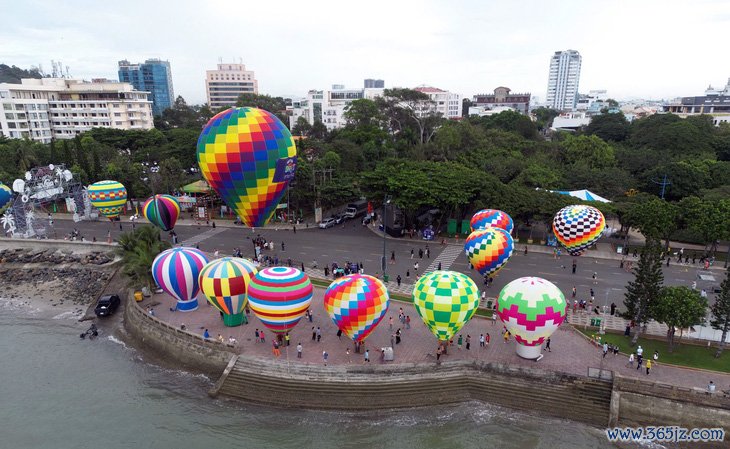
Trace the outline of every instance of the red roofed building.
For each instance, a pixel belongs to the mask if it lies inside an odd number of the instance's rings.
[[[462,116],[462,98],[460,94],[450,92],[434,87],[423,85],[413,89],[417,91],[428,95],[433,104],[430,110],[440,113],[444,118],[460,120]]]

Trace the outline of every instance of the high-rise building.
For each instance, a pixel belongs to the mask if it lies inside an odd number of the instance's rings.
[[[364,82],[364,88],[384,88],[384,80],[378,79],[365,79]]]
[[[146,130],[154,128],[151,103],[148,99],[149,92],[136,91],[131,84],[105,80],[96,80],[89,82],[74,79],[52,78],[22,79],[20,84],[10,84],[0,83],[0,134],[10,138],[26,138],[49,144],[52,138],[67,139],[96,127],[103,127],[130,130]]]
[[[150,99],[152,102],[152,111],[155,116],[161,115],[164,110],[170,108],[174,102],[174,95],[170,64],[169,61],[163,61],[159,59],[149,59],[142,63],[131,63],[126,60],[118,61],[118,71],[119,81],[132,84],[136,90],[150,92]]]
[[[249,93],[258,94],[258,85],[253,71],[247,71],[244,64],[221,64],[217,64],[217,70],[212,70],[206,71],[206,85],[207,99],[209,107],[213,109],[233,106],[236,102],[241,94]]]
[[[551,58],[548,86],[547,93],[547,107],[558,110],[574,110],[578,97],[579,82],[582,58],[577,50],[567,50],[565,51],[557,51]]]

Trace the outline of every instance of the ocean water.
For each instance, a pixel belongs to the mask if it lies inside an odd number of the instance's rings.
[[[520,413],[507,409],[474,402],[454,406],[355,413],[265,407],[224,399],[210,399],[206,393],[214,381],[202,375],[162,367],[152,362],[139,351],[127,346],[119,332],[102,327],[101,335],[95,340],[80,340],[78,335],[89,326],[78,322],[72,314],[50,315],[0,301],[0,443],[0,447],[11,449],[149,448],[202,449],[247,448],[314,448],[318,449],[341,448],[450,448],[611,448],[602,430],[573,422]]]

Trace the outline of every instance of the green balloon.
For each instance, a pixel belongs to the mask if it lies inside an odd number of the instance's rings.
[[[479,304],[478,287],[472,279],[461,273],[450,271],[435,271],[421,277],[416,283],[413,290],[413,300],[416,310],[432,333],[441,341],[448,341],[471,319]]]

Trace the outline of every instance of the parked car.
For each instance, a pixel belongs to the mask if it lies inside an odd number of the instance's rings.
[[[334,217],[330,217],[323,220],[319,223],[319,228],[324,229],[331,228],[329,227],[333,227],[337,224]]]
[[[97,303],[94,310],[97,317],[108,316],[114,313],[115,310],[119,307],[120,303],[120,299],[118,295],[105,295],[100,298]]]
[[[342,224],[347,218],[345,215],[341,214],[338,214],[331,217],[335,219],[335,223],[338,224]]]

